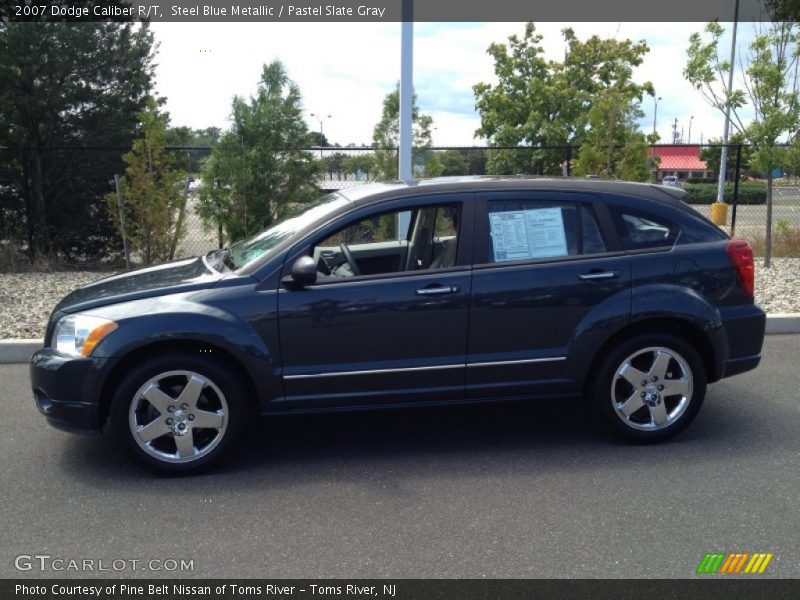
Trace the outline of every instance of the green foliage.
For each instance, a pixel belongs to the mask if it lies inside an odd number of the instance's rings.
[[[800,129],[799,62],[800,25],[795,21],[776,20],[770,23],[757,25],[756,35],[750,44],[746,68],[743,60],[741,74],[744,90],[728,87],[728,77],[734,66],[719,57],[719,42],[724,30],[717,22],[709,23],[705,29],[706,38],[697,33],[691,35],[684,77],[697,89],[710,105],[724,112],[730,109],[732,126],[753,146],[752,166],[767,174],[767,213],[765,266],[769,267],[771,254],[772,206],[772,169],[788,162],[783,142],[794,144]],[[767,8],[772,16],[787,14],[781,2],[772,2]],[[740,111],[748,103],[755,117],[747,124],[743,122]]]
[[[329,176],[332,177],[334,173],[340,173],[344,172],[344,162],[348,157],[348,155],[342,152],[334,152],[334,153],[326,155],[323,162],[324,167]]]
[[[491,146],[560,146],[589,144],[584,162],[587,166],[597,160],[598,143],[586,139],[592,127],[592,110],[598,99],[622,99],[624,110],[617,119],[628,123],[633,119],[644,94],[654,94],[651,82],[636,84],[632,78],[633,69],[641,63],[649,48],[644,42],[621,41],[594,36],[584,41],[579,40],[571,28],[562,31],[566,47],[563,61],[547,60],[544,56],[541,34],[537,34],[534,23],[528,23],[522,40],[513,34],[506,44],[492,43],[487,51],[493,58],[497,84],[479,83],[473,87],[482,125],[475,134],[485,137]],[[529,173],[560,174],[565,152],[560,150],[496,151],[489,153],[487,171],[499,174]],[[596,133],[595,138],[617,137],[625,131],[617,127],[611,136],[608,131]],[[598,121],[598,108],[595,112],[595,127]]]
[[[232,104],[233,128],[223,134],[202,169],[203,183],[199,191],[198,212],[208,227],[222,225],[229,241],[238,240],[269,226],[284,212],[287,206],[301,204],[318,196],[316,181],[321,172],[321,165],[307,149],[312,145],[312,137],[302,117],[301,91],[289,78],[281,61],[274,61],[263,68],[256,95],[249,100],[236,96]]]
[[[168,115],[159,112],[157,101],[150,99],[144,112],[140,113],[141,137],[134,141],[132,150],[122,157],[127,165],[124,176],[120,181],[120,189],[125,213],[126,237],[132,254],[138,254],[145,266],[174,259],[177,244],[184,235],[184,219],[186,207],[186,197],[183,193],[187,174],[174,168],[175,156],[165,149]],[[117,196],[114,192],[106,196],[108,215],[119,232],[120,228]]]
[[[465,152],[458,150],[450,149],[437,154],[442,166],[440,175],[445,176],[449,176],[468,175],[470,166]]]
[[[384,100],[381,119],[375,126],[373,132],[373,146],[375,150],[376,168],[379,177],[383,180],[395,180],[398,176],[398,159],[397,150],[399,143],[399,114],[400,108],[399,83],[393,92],[388,93]],[[417,98],[415,93],[412,99],[412,123],[414,154],[412,161],[413,165],[419,163],[416,155],[432,145],[432,139],[431,130],[433,121],[430,116],[420,113],[417,104]]]
[[[166,146],[196,147],[198,150],[173,150],[176,160],[175,167],[192,174],[199,174],[203,162],[208,155],[205,147],[211,146],[217,142],[221,135],[221,130],[216,127],[210,127],[203,129],[192,129],[188,127],[169,127],[166,132]]]
[[[377,159],[373,153],[359,152],[343,159],[341,165],[342,170],[346,173],[362,179],[369,180],[376,172]]]
[[[648,161],[651,140],[638,130],[637,120],[643,116],[636,99],[622,91],[609,89],[600,93],[589,111],[589,129],[586,135],[586,139],[580,148],[573,172],[576,176],[595,175],[609,179],[620,179],[632,181],[649,181],[651,177]]]
[[[711,204],[716,200],[717,194],[717,182],[710,182],[708,183],[684,183],[682,187],[687,193],[686,202],[693,204]],[[743,181],[739,183],[738,204],[743,205],[760,205],[765,203],[767,199],[767,186],[761,182],[747,182]],[[726,184],[725,197],[728,204],[732,202],[734,187],[734,182],[727,181]]]
[[[747,144],[747,141],[742,133],[736,132],[729,137],[729,156],[727,166],[726,180],[732,180],[735,174],[736,165],[735,160],[737,151],[735,145],[739,144],[743,144],[742,151],[742,158],[740,168],[740,174],[748,173],[751,169],[753,152],[753,148]],[[718,174],[720,170],[721,156],[721,147],[718,146],[714,147],[702,147],[700,154],[700,158],[706,162],[708,170]],[[712,138],[707,142],[712,145],[721,145],[724,141],[720,138]]]
[[[130,147],[137,130],[137,116],[143,109],[152,84],[153,37],[147,25],[105,22],[67,23],[10,22],[0,25],[0,145],[21,148],[5,155],[0,163],[0,233],[19,247],[26,248],[31,257],[65,258],[71,260],[98,260],[106,257],[110,248],[120,247],[112,225],[104,216],[104,195],[111,189],[110,180],[124,169],[122,153],[64,150],[63,147],[97,146]]]

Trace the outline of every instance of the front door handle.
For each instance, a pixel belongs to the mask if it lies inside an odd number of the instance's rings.
[[[614,279],[619,278],[619,271],[603,271],[601,272],[591,272],[579,275],[578,278],[586,281],[597,280]]]
[[[458,293],[460,290],[460,286],[445,286],[424,288],[416,290],[416,295],[423,296],[434,296]]]

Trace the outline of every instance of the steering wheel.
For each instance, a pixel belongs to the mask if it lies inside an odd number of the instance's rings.
[[[361,274],[360,270],[349,249],[346,243],[342,242],[339,246],[342,253],[354,276],[362,275]]]

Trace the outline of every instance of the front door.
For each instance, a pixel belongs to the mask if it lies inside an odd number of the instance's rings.
[[[283,286],[279,292],[279,319],[285,398],[297,408],[447,401],[463,397],[471,274],[460,242],[465,228],[463,202],[438,200],[434,202],[422,200],[403,204],[388,212],[361,211],[348,222],[308,243],[308,252],[318,263],[318,282],[298,290]]]

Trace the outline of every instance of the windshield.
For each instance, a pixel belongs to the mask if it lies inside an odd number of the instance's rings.
[[[234,270],[240,269],[264,255],[283,241],[292,237],[310,225],[321,220],[348,202],[346,198],[337,193],[323,196],[310,203],[299,206],[296,210],[290,211],[286,214],[274,225],[249,239],[239,241],[231,245],[230,250],[225,258],[225,265]]]

